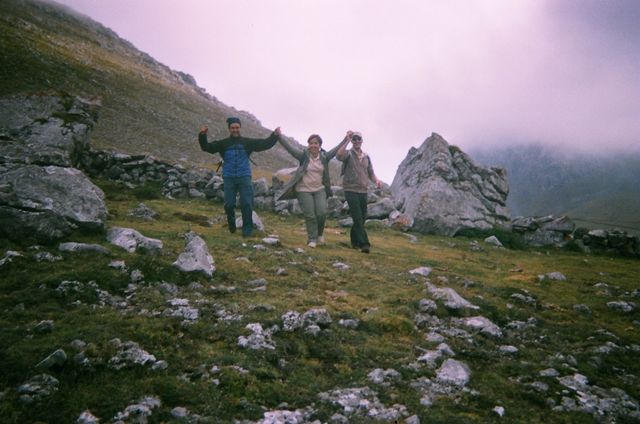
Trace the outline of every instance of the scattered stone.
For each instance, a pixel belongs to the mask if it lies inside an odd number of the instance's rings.
[[[260,323],[251,323],[244,327],[253,333],[247,337],[241,335],[238,339],[238,346],[254,350],[260,350],[264,349],[275,350],[275,343],[271,338],[272,333],[276,331],[273,328],[265,331]]]
[[[14,258],[20,257],[24,257],[20,252],[14,251],[10,250],[6,252],[4,257],[0,260],[0,267],[12,262]]]
[[[479,307],[470,303],[456,292],[453,288],[439,288],[435,286],[430,283],[426,283],[427,290],[435,299],[444,300],[444,304],[446,308],[455,310],[460,309],[479,309]]]
[[[131,272],[130,277],[130,282],[133,284],[137,284],[144,281],[144,275],[141,270],[135,269]]]
[[[309,408],[302,410],[299,409],[294,411],[284,410],[274,410],[265,412],[262,420],[260,420],[255,424],[305,424],[310,422],[309,420],[314,411]]]
[[[510,298],[515,299],[521,302],[529,305],[536,306],[537,302],[536,299],[528,295],[523,294],[519,293],[513,293],[510,297]]]
[[[113,419],[116,423],[125,422],[145,424],[148,422],[148,417],[152,416],[152,410],[161,406],[161,402],[158,397],[148,396],[140,400],[139,403],[127,406],[124,411],[118,413]]]
[[[247,281],[246,285],[250,287],[262,287],[267,285],[269,283],[263,278],[259,278],[261,279],[258,279]]]
[[[560,375],[558,371],[556,369],[552,368],[548,368],[539,372],[539,375],[542,377],[557,377]]]
[[[401,380],[401,375],[397,370],[391,369],[384,370],[380,368],[376,368],[368,374],[368,378],[372,383],[381,385],[388,386],[393,382]]]
[[[541,275],[538,275],[538,279],[540,282],[548,280],[555,281],[566,281],[567,279],[562,273],[558,272],[553,272],[545,274]]]
[[[58,349],[52,353],[35,366],[36,370],[45,371],[53,367],[58,366],[63,366],[67,359],[67,356],[63,349]]]
[[[431,274],[432,270],[431,268],[422,266],[424,267],[419,267],[409,271],[410,274],[415,275],[420,275],[426,277],[427,277]]]
[[[363,417],[379,421],[390,421],[399,420],[408,413],[405,406],[396,404],[389,408],[382,404],[374,391],[367,387],[360,387],[358,388],[337,389],[329,392],[323,392],[318,395],[320,400],[324,402],[328,402],[341,408],[343,414],[347,417]]]
[[[469,382],[471,373],[468,367],[465,363],[450,358],[450,359],[445,360],[441,367],[437,371],[436,381],[447,384],[463,387]]]
[[[62,252],[69,252],[73,253],[86,252],[92,252],[107,255],[111,254],[110,250],[105,247],[98,244],[92,244],[72,242],[67,242],[63,243],[59,243],[58,250]]]
[[[466,326],[480,331],[481,333],[496,337],[502,337],[502,332],[500,328],[496,325],[486,318],[481,316],[477,316],[473,317],[464,319],[464,324]]]
[[[427,313],[432,313],[436,312],[437,308],[437,304],[432,300],[428,299],[421,299],[419,302],[418,308],[420,312]]]
[[[492,409],[492,411],[495,413],[500,417],[503,417],[505,413],[505,408],[501,406],[497,406]]]
[[[503,345],[499,347],[499,352],[503,354],[515,354],[520,350],[516,347],[511,345]]]
[[[262,238],[262,243],[269,246],[278,246],[281,244],[279,238],[267,237],[266,238]]]
[[[491,236],[484,239],[485,244],[486,243],[497,247],[504,247],[502,243],[500,241],[496,236]]]
[[[350,266],[341,262],[336,262],[332,264],[333,268],[334,268],[341,270],[346,270],[350,268]]]
[[[54,322],[51,320],[43,320],[38,323],[34,328],[35,333],[43,334],[52,332],[54,327]]]
[[[289,311],[281,316],[283,323],[283,330],[288,332],[295,331],[295,330],[303,327],[304,323],[303,318],[302,320],[301,314],[295,311]]]
[[[76,424],[99,424],[99,418],[98,418],[92,414],[89,410],[85,410],[87,411],[82,412],[80,416],[78,418],[76,422]]]
[[[332,323],[332,319],[330,315],[325,308],[314,308],[307,311],[303,314],[301,318],[306,325],[314,324],[320,326],[327,326]]]
[[[529,386],[533,389],[539,392],[544,393],[548,392],[549,388],[548,384],[545,383],[540,381],[536,381],[529,384]]]
[[[144,203],[141,202],[137,207],[129,211],[128,216],[141,219],[147,221],[151,221],[155,220],[158,216],[157,212],[150,208]]]
[[[184,251],[180,254],[178,258],[172,265],[176,267],[183,272],[202,272],[210,278],[216,270],[213,259],[204,240],[194,232],[190,232],[185,235],[185,238],[187,243]]]
[[[591,315],[592,314],[592,310],[591,309],[588,305],[584,304],[575,304],[574,306],[573,304],[573,309],[577,312],[587,315]]]
[[[338,323],[341,326],[350,329],[357,329],[357,328],[359,324],[359,320],[355,319],[340,319]]]
[[[41,399],[54,393],[58,390],[59,382],[57,379],[50,375],[46,374],[40,374],[33,377],[27,382],[18,387],[17,391],[20,395],[20,400],[25,403],[29,403]]]
[[[618,301],[613,301],[611,302],[607,302],[607,307],[612,310],[620,312],[627,313],[633,312],[636,308],[636,304],[634,302]]]
[[[113,340],[115,346],[121,350],[113,357],[109,361],[109,367],[116,370],[130,367],[140,365],[140,366],[149,365],[153,366],[157,361],[154,355],[151,354],[140,348],[138,344],[132,341],[121,343],[118,339]]]
[[[39,252],[34,255],[34,259],[38,262],[58,262],[63,260],[63,256],[56,256],[48,252]]]
[[[114,227],[109,229],[107,236],[109,242],[124,249],[130,253],[132,253],[141,248],[153,253],[160,253],[163,247],[162,241],[146,237],[137,231],[129,228]]]

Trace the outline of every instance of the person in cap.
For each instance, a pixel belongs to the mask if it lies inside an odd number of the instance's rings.
[[[246,138],[241,135],[241,120],[236,117],[231,117],[226,120],[230,136],[224,139],[209,142],[207,138],[208,126],[201,127],[198,138],[199,143],[202,150],[209,153],[219,153],[223,159],[224,207],[227,216],[228,228],[232,234],[236,231],[235,217],[236,195],[240,193],[240,206],[242,217],[242,235],[248,237],[252,235],[253,229],[252,215],[253,211],[253,189],[251,169],[249,158],[252,153],[268,150],[274,146],[281,135],[280,127],[276,128],[267,139]]]
[[[340,146],[336,154],[336,158],[342,162],[343,186],[345,197],[349,207],[349,212],[353,222],[350,232],[351,246],[354,248],[359,249],[364,253],[370,253],[370,243],[364,225],[367,215],[367,197],[369,181],[373,181],[379,189],[381,186],[381,182],[375,175],[370,157],[362,149],[363,138],[361,132],[353,132],[349,131],[347,134],[348,142],[344,144]],[[347,151],[347,147],[349,141],[353,147]]]
[[[292,177],[285,185],[275,200],[284,200],[297,198],[304,214],[307,233],[307,245],[313,249],[319,244],[324,244],[325,240],[323,235],[327,209],[327,198],[332,195],[329,171],[329,162],[336,154],[340,147],[347,144],[348,140],[346,136],[341,143],[328,152],[322,149],[322,138],[317,134],[311,134],[308,139],[307,149],[302,149],[292,144],[283,137],[278,140],[290,154],[299,161],[299,166]]]

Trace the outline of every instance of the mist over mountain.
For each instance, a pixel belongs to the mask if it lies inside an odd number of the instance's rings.
[[[506,169],[510,188],[507,204],[512,216],[524,216],[567,215],[579,225],[591,228],[619,228],[636,234],[640,232],[640,152],[628,153],[575,153],[558,150],[537,143],[524,146],[510,146],[502,148],[478,149],[470,153],[473,158],[484,165],[502,167]]]

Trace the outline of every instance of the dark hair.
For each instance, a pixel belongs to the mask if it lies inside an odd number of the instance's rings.
[[[308,144],[313,138],[317,139],[320,145],[321,146],[323,142],[322,138],[317,134],[314,134],[310,135],[307,141]]]
[[[240,125],[241,125],[241,122],[239,118],[235,117],[230,117],[226,119],[226,121],[229,128],[232,124],[236,123]]]

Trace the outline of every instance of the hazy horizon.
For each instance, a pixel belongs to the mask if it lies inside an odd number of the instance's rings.
[[[495,0],[461,1],[358,1],[242,0],[233,2],[187,0],[179,3],[163,0],[62,0],[58,1],[114,30],[118,35],[171,68],[193,75],[199,85],[228,105],[254,114],[269,129],[280,125],[284,133],[304,143],[310,133],[321,133],[328,148],[333,147],[349,129],[362,131],[378,176],[389,183],[410,148],[419,146],[433,131],[466,151],[492,146],[534,143],[587,152],[640,150],[640,11],[640,2],[626,0],[613,2],[557,0],[524,0],[516,2]]]

